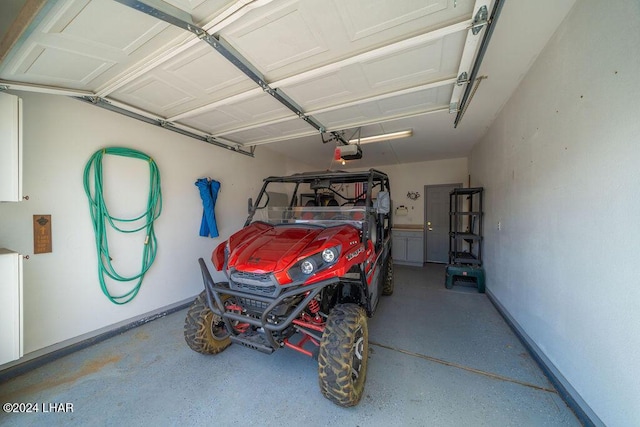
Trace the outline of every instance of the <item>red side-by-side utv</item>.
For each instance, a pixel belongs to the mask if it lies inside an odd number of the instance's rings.
[[[216,270],[225,272],[226,282],[214,282],[203,259],[199,259],[204,281],[204,290],[189,308],[184,329],[186,343],[195,351],[206,354],[217,354],[234,343],[267,353],[287,347],[318,359],[320,389],[324,396],[340,406],[356,406],[363,393],[368,359],[368,333],[367,318],[374,314],[381,295],[392,295],[394,286],[391,253],[391,208],[389,178],[382,172],[373,169],[360,172],[333,171],[295,174],[290,176],[266,178],[255,203],[249,202],[249,214],[244,227],[214,249],[211,259]]]

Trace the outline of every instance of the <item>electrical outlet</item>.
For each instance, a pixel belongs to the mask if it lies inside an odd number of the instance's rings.
[[[501,229],[501,223],[502,222],[498,221],[497,226],[497,230],[500,231]]]

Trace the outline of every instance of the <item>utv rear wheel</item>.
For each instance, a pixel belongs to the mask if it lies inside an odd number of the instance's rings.
[[[218,354],[228,347],[231,343],[229,335],[220,316],[214,314],[207,306],[205,291],[202,291],[189,308],[185,319],[184,332],[185,341],[191,349],[199,353],[206,354]]]
[[[368,352],[368,330],[366,314],[364,309],[354,304],[336,305],[329,315],[320,345],[318,358],[320,390],[325,397],[340,406],[349,407],[358,404],[363,394],[366,377]]]
[[[383,284],[382,295],[389,296],[393,294],[394,290],[393,262],[392,258],[389,257],[386,264],[384,282]]]

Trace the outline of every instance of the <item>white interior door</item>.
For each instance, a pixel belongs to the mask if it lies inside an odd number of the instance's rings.
[[[425,185],[425,219],[424,223],[425,243],[425,262],[448,263],[449,233],[449,193],[454,189],[463,185],[459,183],[456,184],[432,185]]]

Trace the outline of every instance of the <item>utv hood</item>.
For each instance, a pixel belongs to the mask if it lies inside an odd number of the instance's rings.
[[[354,242],[358,240],[358,231],[354,226],[344,225],[326,228],[301,225],[274,226],[265,223],[255,222],[229,238],[229,255],[226,268],[262,274],[283,271],[287,269],[300,259],[314,254],[327,247],[342,245],[346,247],[345,242]]]

